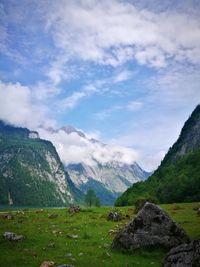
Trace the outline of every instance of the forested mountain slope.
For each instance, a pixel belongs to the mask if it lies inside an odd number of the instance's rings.
[[[187,121],[186,121],[178,139],[172,147],[171,147],[158,168],[145,182],[139,182],[135,184],[127,190],[117,199],[115,204],[118,206],[131,205],[140,197],[144,197],[146,198],[153,197],[157,198],[159,202],[164,203],[182,202],[199,201],[200,199],[200,105],[198,105],[193,112]]]

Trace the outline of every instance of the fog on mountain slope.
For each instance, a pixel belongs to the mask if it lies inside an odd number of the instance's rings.
[[[51,140],[56,147],[58,152],[73,183],[84,193],[90,188],[93,188],[103,204],[113,204],[116,197],[134,183],[145,179],[151,174],[141,169],[139,165],[135,161],[138,157],[137,152],[134,150],[129,148],[112,146],[107,145],[93,138],[89,138],[86,134],[79,130],[78,130],[71,126],[66,126],[57,130],[53,129],[39,129],[40,134],[47,139]]]
[[[56,148],[62,160],[65,165],[71,164],[82,163],[92,166],[99,162],[103,164],[112,161],[116,161],[128,164],[134,163],[138,158],[138,153],[133,149],[125,147],[117,146],[110,146],[92,138],[88,138],[86,134],[81,131],[76,129],[71,126],[66,126],[56,130],[51,128],[47,129],[39,128],[38,130],[42,138],[52,141]]]

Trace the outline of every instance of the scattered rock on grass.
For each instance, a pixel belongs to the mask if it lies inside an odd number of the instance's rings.
[[[163,267],[199,267],[200,265],[200,240],[196,241],[194,241],[188,244],[183,244],[171,249],[164,260],[163,265]]]
[[[76,213],[80,212],[81,210],[79,206],[73,206],[69,208],[68,211],[68,212],[73,214]]]
[[[20,241],[24,239],[24,236],[22,235],[18,235],[12,232],[5,232],[3,235],[3,236],[6,240],[13,241]]]
[[[110,220],[114,221],[118,221],[122,220],[122,216],[121,213],[120,213],[116,211],[112,211],[108,214],[107,219]]]
[[[52,261],[45,261],[39,266],[42,267],[51,267],[55,265],[56,264]]]
[[[58,214],[50,214],[49,213],[48,218],[53,219],[58,217]]]
[[[72,257],[73,256],[72,253],[66,253],[66,257]]]
[[[78,235],[71,234],[67,234],[67,237],[74,239],[77,239],[78,237]]]
[[[40,210],[36,210],[35,213],[43,213],[45,211],[42,209],[38,209]]]
[[[14,218],[15,217],[11,214],[3,214],[2,213],[1,218],[9,220],[13,220]]]
[[[178,224],[174,222],[166,212],[159,207],[154,204],[147,202],[137,215],[123,230],[118,233],[112,243],[112,247],[124,250],[132,250],[143,247],[148,247],[159,246],[169,248],[180,245],[181,244],[190,242],[189,238],[185,232]]]
[[[198,208],[197,211],[197,215],[200,216],[200,208]]]

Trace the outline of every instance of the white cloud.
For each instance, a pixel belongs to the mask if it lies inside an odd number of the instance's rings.
[[[0,81],[0,119],[12,124],[19,126],[23,126],[33,128],[37,127],[42,124],[42,125],[47,126],[54,125],[54,122],[48,119],[46,115],[47,111],[45,107],[37,105],[32,103],[32,94],[30,88],[26,86],[24,86],[19,83],[4,83]]]
[[[141,110],[144,104],[145,103],[143,103],[139,101],[132,101],[128,103],[127,108],[129,111],[137,111]]]
[[[68,1],[61,1],[49,2],[48,11],[46,14],[46,28],[52,35],[56,46],[69,56],[84,60],[94,61],[100,64],[107,64],[115,66],[123,63],[129,60],[135,59],[141,64],[145,64],[157,67],[163,67],[167,65],[168,59],[179,61],[187,60],[192,63],[200,63],[200,24],[199,17],[190,11],[189,14],[184,11],[162,12],[150,11],[136,7],[133,3],[114,0],[110,1],[77,1],[77,2],[66,0]]]
[[[102,144],[98,142],[92,142],[87,139],[80,136],[74,132],[70,134],[66,134],[62,129],[57,132],[52,132],[39,128],[38,130],[41,137],[52,141],[56,148],[63,163],[67,165],[71,163],[80,163],[82,162],[89,165],[96,165],[96,161],[97,161],[103,164],[112,161],[118,161],[124,163],[130,164],[134,162],[138,157],[138,153],[133,149],[128,148],[120,146],[111,146]]]
[[[105,109],[94,114],[95,118],[99,120],[103,120],[110,116],[115,112],[120,110],[124,108],[123,107],[122,105],[115,105],[107,109]]]
[[[131,71],[125,70],[119,73],[115,76],[112,78],[114,83],[123,82],[130,79],[133,75],[134,73]]]

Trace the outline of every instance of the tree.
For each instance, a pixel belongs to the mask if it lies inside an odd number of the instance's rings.
[[[92,207],[90,206],[95,205],[96,201],[96,195],[94,191],[95,190],[89,189],[86,194],[85,197],[85,202],[87,206]]]
[[[95,190],[89,189],[86,194],[85,197],[85,201],[86,205],[90,207],[94,205],[94,206],[99,207],[100,207],[101,203],[100,205],[100,200],[96,195],[94,191]]]
[[[97,196],[96,198],[95,205],[96,207],[100,207],[101,205],[100,200]]]

